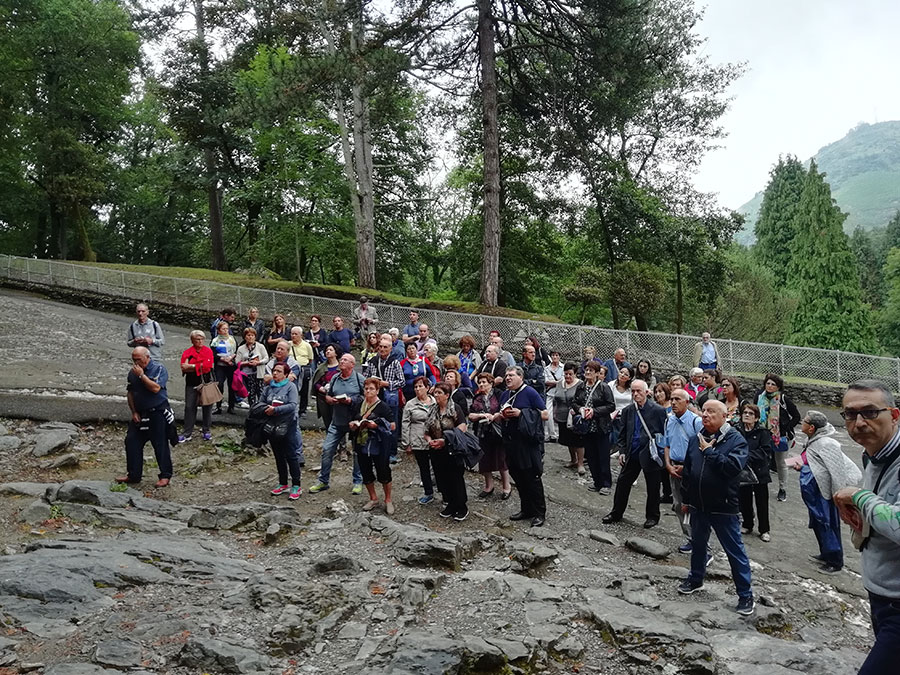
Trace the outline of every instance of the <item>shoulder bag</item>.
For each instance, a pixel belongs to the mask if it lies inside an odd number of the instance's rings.
[[[208,406],[222,401],[223,395],[217,383],[210,372],[205,375],[200,375],[201,383],[194,387],[197,393],[197,398],[200,406]],[[209,380],[205,379],[208,375]]]

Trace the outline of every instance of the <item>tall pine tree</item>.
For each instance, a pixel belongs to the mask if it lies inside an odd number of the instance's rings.
[[[846,217],[832,200],[830,189],[813,160],[805,177],[793,224],[794,240],[789,250],[791,254],[787,277],[788,285],[796,291],[799,301],[797,309],[792,318],[789,341],[795,345],[860,352],[872,352],[875,348],[872,310],[861,302],[861,293],[856,259],[842,226]]]
[[[758,260],[775,274],[777,279],[784,279],[788,270],[794,238],[796,234],[794,224],[806,173],[800,162],[795,156],[781,157],[770,173],[770,179],[764,193],[759,215],[755,228],[756,242],[754,252]]]

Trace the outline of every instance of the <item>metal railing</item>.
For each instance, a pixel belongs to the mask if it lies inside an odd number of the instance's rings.
[[[305,324],[311,314],[320,314],[327,328],[333,316],[349,317],[357,302],[353,301],[244,287],[208,281],[161,276],[51,260],[25,258],[0,254],[0,276],[30,284],[71,288],[116,297],[206,311],[212,319],[223,307],[234,306],[244,317],[251,307],[257,307],[266,322],[277,312],[284,314],[289,324]],[[443,348],[452,349],[460,337],[469,333],[480,344],[491,330],[498,330],[508,349],[517,355],[527,335],[535,335],[542,343],[560,351],[564,359],[580,359],[584,346],[593,345],[599,355],[610,355],[617,347],[625,347],[631,361],[646,357],[657,370],[683,370],[696,364],[691,363],[697,336],[620,330],[426,309],[420,309],[420,320],[428,324]],[[846,383],[865,378],[877,379],[900,391],[900,359],[848,352],[722,339],[716,339],[723,371],[748,374],[778,373],[787,376],[834,383]],[[380,330],[395,326],[401,329],[408,323],[408,307],[373,303],[378,311]]]

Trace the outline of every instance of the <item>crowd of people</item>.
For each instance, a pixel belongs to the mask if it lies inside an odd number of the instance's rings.
[[[834,428],[823,413],[812,410],[801,416],[778,374],[766,374],[761,390],[747,398],[737,377],[721,373],[716,344],[705,333],[694,349],[695,368],[660,378],[647,358],[631,364],[623,347],[604,360],[593,347],[585,347],[582,359],[563,362],[560,354],[529,335],[517,360],[493,330],[479,352],[474,336],[463,335],[443,358],[434,335],[412,310],[408,326],[377,332],[377,313],[362,299],[350,331],[339,316],[332,319],[333,331],[324,330],[320,316],[310,316],[308,327],[288,326],[278,313],[267,330],[254,308],[238,323],[234,309],[226,308],[210,325],[210,337],[195,329],[181,358],[186,410],[182,434],[173,433],[174,419],[166,397],[167,374],[160,360],[165,337],[143,303],[128,333],[134,365],[128,376],[128,400],[133,416],[126,438],[127,474],[116,480],[132,483],[141,481],[143,444],[152,442],[159,465],[158,487],[166,487],[173,474],[167,443],[192,441],[198,407],[202,412],[202,437],[209,440],[211,420],[228,392],[228,411],[247,407],[246,436],[253,446],[271,445],[279,480],[271,492],[297,500],[302,493],[303,442],[298,420],[312,400],[326,430],[317,482],[309,487],[311,494],[330,489],[333,462],[345,437],[352,444],[351,494],[368,493],[363,510],[381,509],[393,516],[392,467],[404,453],[415,459],[423,488],[417,502],[424,507],[441,497],[440,516],[464,522],[469,514],[465,470],[478,470],[484,479],[478,498],[508,500],[515,486],[521,506],[509,518],[543,526],[548,513],[542,478],[546,444],[558,443],[568,449],[568,468],[586,478],[587,489],[605,496],[616,486],[604,525],[623,520],[632,488],[642,473],[646,487],[645,529],[659,524],[661,504],[671,504],[686,540],[679,550],[691,556],[690,574],[678,588],[684,595],[700,590],[711,556],[708,537],[714,531],[731,566],[741,615],[754,612],[750,564],[742,538],[756,531],[763,542],[770,542],[769,483],[778,476],[777,500],[787,500],[787,469],[798,470],[800,491],[820,551],[813,559],[824,573],[836,574],[844,566],[839,521],[849,522],[871,548],[864,572],[879,630],[897,631],[899,587],[879,579],[888,558],[900,553],[899,517],[888,522],[900,509],[900,474],[896,470],[882,489],[885,468],[900,463],[899,411],[889,390],[872,380],[850,386],[842,413],[851,437],[865,447],[868,458],[863,491],[856,487],[863,477],[833,438]],[[806,438],[800,453],[789,457],[798,423]],[[881,424],[889,411],[890,427]]]

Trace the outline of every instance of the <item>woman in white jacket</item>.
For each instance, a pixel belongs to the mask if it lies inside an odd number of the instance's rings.
[[[840,572],[843,566],[843,556],[840,527],[840,516],[831,495],[843,487],[860,484],[861,472],[843,452],[839,442],[833,438],[835,430],[823,413],[812,410],[803,415],[800,429],[808,436],[801,456],[788,458],[785,462],[800,473],[801,496],[809,512],[809,526],[816,536],[820,553],[811,557],[820,564],[822,573],[833,574]]]

